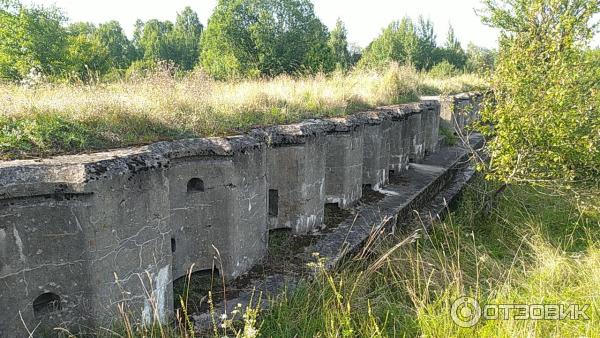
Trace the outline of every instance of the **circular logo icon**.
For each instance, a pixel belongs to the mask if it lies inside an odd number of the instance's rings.
[[[479,321],[482,315],[482,311],[480,306],[477,300],[471,297],[464,296],[455,300],[452,305],[451,310],[451,316],[454,323],[461,327],[465,328],[469,328],[475,326]]]

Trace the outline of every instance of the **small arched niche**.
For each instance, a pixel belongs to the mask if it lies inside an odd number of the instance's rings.
[[[33,305],[34,315],[38,317],[53,313],[61,310],[61,300],[59,295],[49,292],[48,293],[44,293],[39,296],[33,301]]]
[[[218,303],[224,299],[222,279],[219,269],[213,268],[192,272],[190,271],[185,275],[173,281],[173,293],[175,310],[180,310],[183,304],[187,304],[188,311],[201,312],[209,310],[209,305],[208,303],[209,291],[212,295],[212,301]]]
[[[204,183],[202,179],[198,178],[193,178],[188,181],[187,186],[187,192],[190,193],[200,192],[204,192]]]

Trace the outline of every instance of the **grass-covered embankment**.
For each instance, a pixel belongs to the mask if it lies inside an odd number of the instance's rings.
[[[600,189],[587,188],[576,197],[551,191],[511,185],[489,209],[483,197],[494,185],[480,181],[468,188],[456,210],[443,222],[436,225],[428,236],[424,235],[414,243],[390,251],[402,238],[393,239],[374,249],[376,255],[370,259],[355,259],[340,271],[322,274],[320,278],[275,301],[273,309],[261,315],[260,334],[265,337],[391,337],[414,336],[439,337],[600,337],[600,319],[596,312],[600,299]],[[590,320],[503,320],[483,320],[472,328],[461,328],[453,322],[450,314],[452,302],[462,295],[473,296],[482,304],[591,304],[586,313]]]
[[[224,82],[215,81],[199,73],[191,73],[182,78],[177,79],[165,72],[159,71],[141,79],[94,85],[41,84],[31,88],[10,84],[0,85],[0,159],[30,158],[146,144],[156,141],[194,137],[221,136],[241,133],[252,127],[295,122],[306,118],[342,115],[382,105],[416,101],[420,95],[452,93],[483,89],[486,85],[484,80],[474,75],[437,78],[417,72],[413,68],[393,66],[383,72],[355,70],[346,74],[338,73],[332,75],[297,78],[286,76],[271,79]]]

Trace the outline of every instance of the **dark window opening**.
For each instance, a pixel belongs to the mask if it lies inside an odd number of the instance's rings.
[[[268,215],[274,217],[278,216],[278,190],[270,189],[269,188],[268,197]]]
[[[201,179],[197,178],[193,178],[189,180],[187,184],[187,191],[190,192],[203,192],[204,190],[204,183]]]
[[[173,254],[176,250],[176,240],[175,238],[171,238],[171,250]]]
[[[61,310],[61,301],[59,296],[53,293],[44,293],[36,298],[33,302],[33,307],[35,317],[46,315]]]
[[[190,272],[183,276],[173,281],[173,287],[174,303],[176,311],[181,311],[182,305],[186,307],[188,311],[203,312],[209,310],[208,304],[209,292],[211,293],[213,302],[218,303],[225,299],[223,292],[222,278],[218,269],[214,268]]]

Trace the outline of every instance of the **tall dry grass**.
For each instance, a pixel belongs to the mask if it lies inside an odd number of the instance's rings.
[[[0,159],[35,157],[144,144],[156,141],[193,137],[216,136],[241,133],[252,127],[294,122],[307,118],[342,115],[381,105],[416,101],[420,95],[451,93],[483,89],[487,83],[473,74],[446,78],[433,78],[408,67],[392,65],[385,71],[357,71],[299,78],[283,76],[272,79],[249,80],[233,82],[220,82],[212,80],[200,72],[191,73],[182,78],[174,78],[169,70],[157,71],[145,77],[116,83],[102,83],[90,85],[43,84],[27,87],[10,84],[0,85],[0,155]]]
[[[261,333],[263,337],[487,337],[600,337],[600,318],[597,312],[600,302],[600,197],[597,189],[585,188],[585,193],[577,197],[558,194],[550,190],[537,191],[525,186],[510,186],[489,214],[486,207],[488,193],[495,188],[489,183],[480,181],[468,189],[457,209],[445,221],[437,223],[430,231],[421,231],[421,239],[401,242],[404,237],[390,238],[371,248],[372,258],[354,260],[338,271],[330,272],[323,270],[320,277],[291,293],[282,295],[274,301],[274,308],[262,316]],[[469,329],[454,324],[451,315],[452,302],[463,296],[475,297],[482,304],[587,304],[589,320],[517,320],[514,311],[509,319],[482,320]]]

